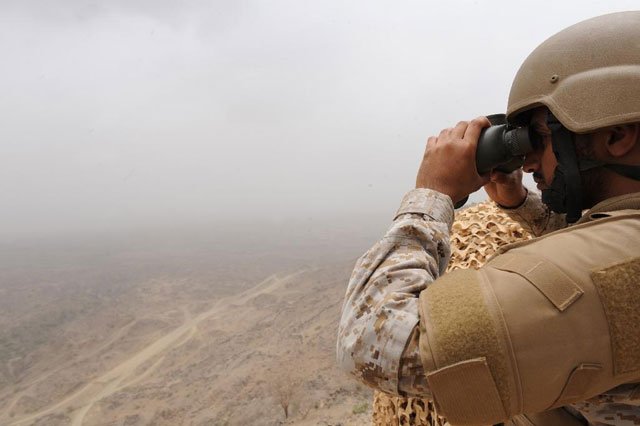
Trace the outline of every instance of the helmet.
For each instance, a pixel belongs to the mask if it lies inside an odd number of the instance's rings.
[[[609,14],[583,21],[563,30],[545,41],[528,56],[517,73],[511,88],[507,110],[507,120],[513,123],[522,122],[527,114],[521,114],[539,106],[546,106],[551,112],[547,120],[552,136],[552,147],[558,162],[550,188],[542,190],[542,200],[555,212],[566,213],[567,222],[575,222],[580,218],[583,208],[591,207],[584,205],[582,173],[593,168],[604,167],[619,174],[640,181],[640,166],[609,164],[591,159],[579,159],[576,153],[573,142],[576,133],[588,133],[607,126],[640,122],[640,11],[632,11]]]
[[[508,100],[507,117],[510,122],[516,122],[519,114],[541,105],[546,106],[562,125],[574,133],[588,133],[597,129],[613,125],[640,122],[640,10],[605,15],[586,20],[564,29],[544,42],[531,53],[520,67],[513,82]]]

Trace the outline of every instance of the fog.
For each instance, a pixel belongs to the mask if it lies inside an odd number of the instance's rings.
[[[461,120],[505,110],[510,83],[521,62],[536,45],[558,30],[588,17],[638,7],[635,1],[447,1],[226,1],[161,1],[1,0],[0,5],[0,161],[0,237],[204,225],[225,229],[243,224],[283,227],[288,223],[357,225],[364,221],[388,224],[404,192],[412,187],[427,137]]]

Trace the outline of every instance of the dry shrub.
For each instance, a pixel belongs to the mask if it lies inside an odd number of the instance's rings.
[[[288,419],[290,414],[290,408],[293,402],[297,397],[301,389],[301,379],[295,375],[297,370],[294,366],[296,362],[292,362],[285,360],[280,360],[273,365],[269,370],[266,379],[268,392],[274,399],[278,405],[282,408],[285,418]]]

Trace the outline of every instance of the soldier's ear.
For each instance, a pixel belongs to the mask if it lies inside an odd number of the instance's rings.
[[[605,147],[608,153],[613,157],[623,157],[633,150],[640,142],[640,123],[635,123],[633,124],[620,125],[612,127],[608,132],[608,137],[605,143]]]

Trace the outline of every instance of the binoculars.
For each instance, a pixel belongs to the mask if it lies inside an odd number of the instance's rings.
[[[504,114],[496,114],[487,116],[491,123],[490,127],[483,129],[478,140],[476,154],[476,167],[478,174],[484,174],[494,170],[509,173],[523,166],[526,154],[533,151],[537,136],[529,126],[521,127],[514,127],[508,124]],[[462,207],[468,200],[468,196],[454,205],[456,209]]]

